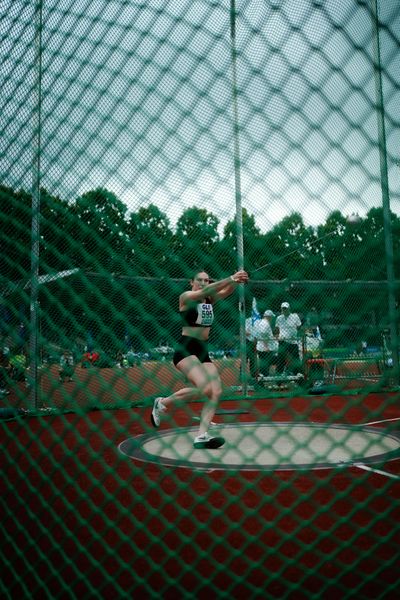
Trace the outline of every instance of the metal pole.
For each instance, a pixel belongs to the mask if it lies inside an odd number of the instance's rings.
[[[42,0],[37,0],[35,7],[34,25],[35,29],[34,48],[35,52],[34,61],[34,70],[35,80],[33,88],[34,99],[33,118],[33,149],[32,172],[32,209],[31,232],[31,269],[30,304],[29,373],[28,380],[30,393],[29,406],[30,410],[38,408],[38,379],[39,345],[38,341],[39,305],[39,264],[40,242],[40,188],[41,172],[40,168],[41,148],[42,70]]]
[[[237,73],[236,27],[236,5],[235,0],[231,0],[230,9],[230,27],[231,49],[232,77],[233,115],[234,139],[234,164],[235,186],[236,222],[237,258],[238,271],[244,268],[243,226],[242,200],[241,196],[240,159],[239,129],[238,106]],[[239,294],[239,321],[240,343],[240,378],[243,394],[247,397],[247,376],[246,372],[247,360],[245,328],[245,295],[244,284],[240,284],[238,292]]]
[[[393,366],[397,384],[399,381],[399,366],[397,321],[395,291],[396,288],[394,270],[394,257],[392,233],[387,161],[385,126],[381,71],[379,32],[379,22],[377,4],[377,0],[371,0],[373,36],[374,64],[377,115],[381,181],[382,194],[384,234],[388,292],[388,302],[390,337],[390,346],[393,362]]]

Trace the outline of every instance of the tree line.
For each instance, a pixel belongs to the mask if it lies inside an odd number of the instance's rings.
[[[39,272],[44,274],[79,268],[79,274],[40,287],[40,306],[43,337],[64,345],[64,340],[91,335],[102,345],[117,347],[128,338],[137,347],[171,338],[179,327],[177,319],[177,295],[187,287],[189,278],[199,270],[205,270],[214,278],[223,277],[237,269],[236,219],[227,222],[220,236],[218,217],[204,208],[193,207],[183,210],[174,229],[168,216],[155,205],[142,206],[134,213],[112,192],[100,188],[85,193],[71,202],[50,194],[42,188],[40,195],[40,245]],[[253,295],[258,298],[261,308],[276,307],[285,294],[304,315],[312,306],[333,316],[333,323],[345,310],[347,321],[354,324],[363,318],[385,319],[387,288],[377,284],[386,280],[384,215],[382,208],[372,208],[358,223],[351,223],[336,209],[317,227],[306,226],[300,213],[294,212],[266,231],[261,231],[252,215],[243,207],[244,263],[252,278],[246,292],[249,306]],[[32,221],[31,194],[0,185],[1,288],[5,290],[10,283],[29,281],[31,271]],[[2,322],[3,334],[18,321],[29,318],[29,290],[21,286],[18,292],[2,295]],[[228,341],[237,327],[237,298],[232,298],[222,307],[217,334]],[[399,272],[400,219],[392,212],[391,221],[394,248],[395,274]],[[356,280],[365,284],[350,285]]]

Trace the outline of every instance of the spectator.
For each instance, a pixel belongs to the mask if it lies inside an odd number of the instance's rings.
[[[83,368],[87,368],[95,365],[98,364],[100,358],[100,354],[98,352],[94,351],[88,351],[83,354],[82,358],[81,365]]]
[[[63,382],[67,379],[72,382],[72,377],[74,373],[74,360],[73,355],[70,351],[65,350],[60,358],[59,380]]]
[[[116,356],[115,363],[118,368],[127,368],[131,365],[129,365],[128,356],[121,351],[123,350],[119,350],[118,352],[117,350]]]
[[[25,381],[26,377],[26,368],[27,364],[26,356],[24,353],[22,348],[19,348],[16,353],[11,355],[9,360],[11,369],[10,374],[11,378],[15,381]]]
[[[281,374],[286,370],[286,374],[293,374],[301,371],[298,334],[301,326],[301,321],[297,313],[292,313],[288,302],[281,303],[281,314],[277,317],[275,325],[275,332],[278,337],[279,343],[278,349],[277,366],[276,370],[277,374]]]
[[[256,347],[259,363],[259,374],[266,376],[270,376],[270,370],[272,366],[277,364],[278,342],[273,332],[272,325],[272,320],[276,315],[270,310],[266,310],[261,320],[257,321],[254,327],[254,336],[256,340]]]
[[[322,355],[322,349],[323,341],[321,336],[319,327],[318,326],[314,328],[306,328],[304,334],[304,346],[305,358],[316,358]]]
[[[319,325],[319,317],[316,308],[313,306],[306,316],[304,324],[304,345],[305,358],[315,358],[321,355],[323,342]]]
[[[139,354],[140,353],[135,353],[131,348],[127,353],[126,357],[128,362],[128,366],[131,367],[142,364],[141,363],[141,358]]]

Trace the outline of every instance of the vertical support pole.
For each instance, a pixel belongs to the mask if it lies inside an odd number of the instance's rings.
[[[379,22],[377,4],[377,0],[371,0],[372,23],[373,33],[374,65],[377,116],[378,124],[378,135],[381,179],[384,231],[386,264],[388,291],[388,304],[390,335],[390,346],[393,362],[393,367],[397,385],[399,382],[399,350],[396,308],[394,262],[393,242],[392,235],[390,203],[388,178],[387,157],[385,127],[381,71],[379,31]]]
[[[42,0],[37,0],[35,7],[34,25],[35,29],[34,44],[34,73],[35,77],[33,89],[34,100],[33,107],[33,134],[32,139],[33,147],[32,170],[32,207],[31,230],[31,270],[30,293],[30,318],[29,357],[29,371],[28,380],[30,393],[29,398],[29,409],[33,410],[38,408],[38,393],[39,383],[38,378],[39,344],[38,336],[39,324],[39,264],[40,242],[40,192],[41,170],[40,166],[41,152],[42,69]]]
[[[237,266],[238,270],[242,270],[244,266],[243,225],[241,186],[240,170],[241,172],[240,157],[239,126],[238,107],[237,72],[236,26],[236,5],[235,0],[231,0],[230,9],[230,28],[231,50],[232,78],[233,118],[234,136],[234,166],[235,188],[236,222],[237,258]],[[240,378],[243,394],[247,397],[247,356],[246,347],[245,324],[246,313],[244,284],[240,284],[238,289],[239,297],[239,321],[240,343]]]

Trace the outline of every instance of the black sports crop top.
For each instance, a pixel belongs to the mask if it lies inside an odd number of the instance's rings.
[[[187,309],[179,312],[182,318],[183,326],[205,327],[209,327],[213,324],[214,316],[213,308],[212,304],[206,301],[192,306]]]

